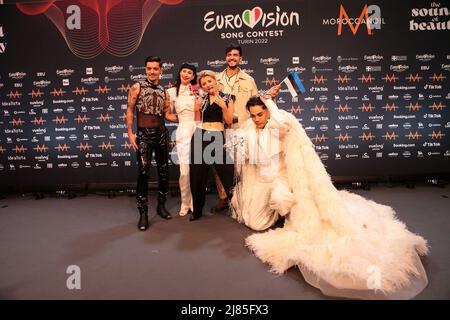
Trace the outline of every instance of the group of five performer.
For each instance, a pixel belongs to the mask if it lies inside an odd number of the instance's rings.
[[[165,207],[168,190],[168,132],[164,120],[178,122],[176,145],[180,171],[179,181],[181,196],[180,216],[188,215],[191,222],[202,218],[209,168],[212,166],[220,201],[211,211],[219,212],[229,208],[234,219],[254,230],[261,231],[246,238],[246,245],[276,273],[282,273],[292,266],[297,266],[307,282],[318,288],[326,295],[368,299],[387,298],[412,298],[426,287],[428,280],[419,256],[427,253],[428,247],[425,239],[411,232],[396,217],[393,209],[351,193],[336,189],[302,126],[292,114],[279,109],[273,99],[279,93],[280,85],[273,86],[264,94],[259,94],[254,79],[239,67],[242,57],[242,48],[232,44],[225,49],[227,68],[219,73],[207,70],[198,73],[194,65],[184,63],[180,68],[175,86],[165,91],[158,81],[163,71],[161,59],[155,56],[148,57],[145,62],[147,79],[131,86],[128,99],[127,122],[129,140],[137,155],[139,169],[136,196],[139,215],[138,229],[143,231],[148,229],[148,173],[153,151],[157,162],[158,183],[157,214],[165,219],[173,218]],[[279,219],[285,220],[282,228],[272,228]],[[135,112],[137,116],[137,133],[133,133]]]

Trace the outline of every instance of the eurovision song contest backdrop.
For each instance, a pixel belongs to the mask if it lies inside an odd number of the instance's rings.
[[[317,152],[332,176],[375,177],[449,172],[450,156],[449,136],[450,120],[450,1],[367,1],[310,0],[248,1],[218,0],[205,1],[185,0],[142,0],[14,1],[0,0],[0,186],[58,185],[134,182],[137,174],[136,157],[128,142],[125,117],[128,89],[134,82],[145,79],[144,60],[147,55],[160,55],[164,63],[163,85],[168,87],[174,83],[180,63],[190,62],[202,69],[222,70],[226,67],[224,47],[233,42],[244,47],[242,68],[255,79],[259,89],[265,89],[283,80],[294,69],[306,87],[306,93],[294,99],[284,85],[278,97],[278,106],[297,117],[314,143]],[[178,166],[171,165],[171,181],[178,180]],[[177,125],[168,123],[169,131],[175,130]]]

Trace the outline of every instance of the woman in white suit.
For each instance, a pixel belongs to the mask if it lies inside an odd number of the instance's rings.
[[[179,124],[176,133],[176,147],[180,170],[179,183],[181,195],[181,205],[179,213],[180,216],[185,216],[193,210],[192,197],[190,188],[189,167],[189,158],[191,138],[195,130],[196,126],[194,115],[195,99],[198,94],[198,90],[196,70],[195,66],[185,63],[180,67],[175,86],[167,90],[171,106],[172,112],[177,112]]]

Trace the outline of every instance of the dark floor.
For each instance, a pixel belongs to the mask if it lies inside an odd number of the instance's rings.
[[[305,282],[297,268],[293,268],[283,275],[277,276],[268,272],[268,268],[243,246],[244,238],[253,232],[223,214],[207,215],[199,221],[189,222],[187,218],[177,216],[169,222],[156,216],[152,218],[150,230],[139,232],[136,227],[137,215],[133,197],[121,196],[112,199],[99,195],[90,195],[73,199],[50,197],[37,201],[31,195],[23,196],[10,196],[0,201],[0,299],[329,299]],[[423,260],[429,279],[429,285],[416,299],[450,299],[450,187],[441,188],[429,186],[422,186],[411,189],[400,187],[388,188],[382,185],[373,187],[370,191],[356,190],[355,192],[378,202],[393,206],[401,220],[405,222],[410,230],[423,236],[428,240],[431,248],[429,256]],[[65,284],[69,275],[66,271],[69,265],[78,265],[81,270],[81,290],[69,290]],[[172,213],[178,212],[179,197],[171,197],[168,206]],[[207,201],[208,208],[216,202],[216,195],[209,195]]]

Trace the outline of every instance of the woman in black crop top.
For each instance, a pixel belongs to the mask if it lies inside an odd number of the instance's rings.
[[[219,92],[214,71],[205,70],[198,74],[198,82],[201,88],[206,94],[203,99],[199,98],[196,102],[195,113],[195,119],[200,122],[191,140],[190,167],[190,184],[193,202],[193,212],[190,216],[190,221],[196,220],[201,217],[205,201],[206,186],[208,175],[209,167],[213,166],[218,174],[226,192],[230,195],[234,180],[234,166],[233,161],[225,148],[225,125],[231,125],[233,121],[234,103],[234,96],[232,95]]]
[[[196,112],[195,114],[196,120],[201,122],[200,127],[205,130],[211,130],[224,131],[224,124],[231,125],[233,120],[234,104],[235,96],[233,95],[221,93],[218,89],[217,82],[215,78],[215,73],[211,71],[207,70],[199,73],[199,85],[206,94],[205,99],[197,99],[196,104]]]

